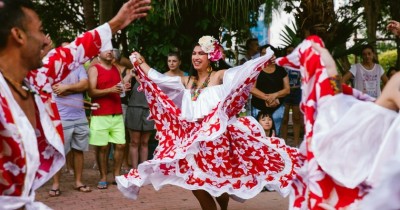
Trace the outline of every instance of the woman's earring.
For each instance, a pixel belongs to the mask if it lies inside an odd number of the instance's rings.
[[[211,66],[209,66],[207,68],[207,72],[209,73],[213,71],[211,70],[213,70]]]

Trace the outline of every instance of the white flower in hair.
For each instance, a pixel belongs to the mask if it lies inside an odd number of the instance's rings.
[[[211,36],[204,36],[200,38],[198,43],[200,44],[202,50],[206,53],[210,53],[214,51],[215,49],[215,44],[217,41],[216,39]]]
[[[214,37],[210,36],[204,36],[200,38],[198,42],[201,48],[204,52],[208,54],[208,58],[212,61],[217,61],[221,59],[222,57],[222,53],[220,49],[219,50],[220,46],[218,42]]]

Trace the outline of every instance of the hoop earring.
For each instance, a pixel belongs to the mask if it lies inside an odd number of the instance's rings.
[[[209,73],[213,71],[212,67],[210,66],[207,67],[207,72]]]

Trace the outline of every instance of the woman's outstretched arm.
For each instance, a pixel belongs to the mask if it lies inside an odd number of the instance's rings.
[[[142,55],[141,54],[135,51],[136,52],[133,52],[129,58],[132,63],[135,69],[135,66],[139,66],[143,71],[144,74],[147,75],[151,68],[146,62]]]

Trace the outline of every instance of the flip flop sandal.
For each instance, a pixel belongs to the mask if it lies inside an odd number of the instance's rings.
[[[74,186],[74,190],[76,190],[80,192],[90,192],[93,190],[89,189],[91,188],[85,185],[81,185],[83,186],[75,187]]]
[[[102,181],[98,182],[97,188],[100,189],[107,189],[108,187],[107,182],[105,181]]]
[[[49,194],[50,197],[57,197],[61,195],[61,193],[60,189],[51,189],[48,194]]]

